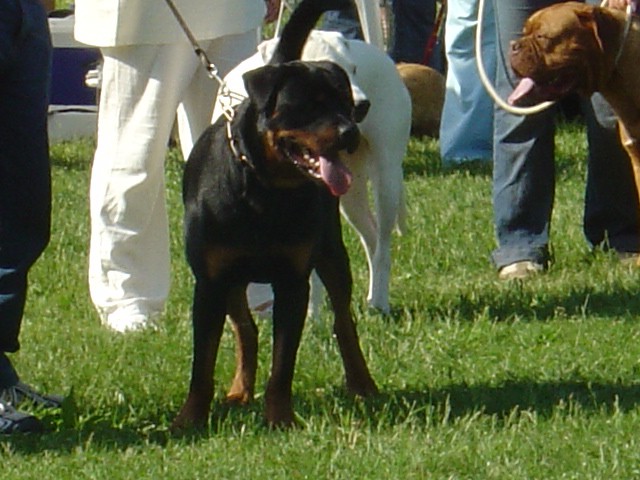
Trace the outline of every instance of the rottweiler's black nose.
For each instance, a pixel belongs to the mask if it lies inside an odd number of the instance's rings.
[[[343,124],[338,127],[339,143],[339,149],[346,149],[348,153],[353,153],[357,149],[359,142],[360,137],[360,133],[358,128],[356,124],[348,122]]]

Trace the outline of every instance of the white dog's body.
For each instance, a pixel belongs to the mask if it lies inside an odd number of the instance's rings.
[[[396,224],[401,232],[405,225],[406,212],[405,207],[402,163],[409,139],[411,123],[411,100],[392,60],[376,47],[360,41],[345,39],[339,32],[313,31],[304,48],[302,60],[309,61],[328,60],[340,65],[350,77],[355,99],[363,97],[369,100],[371,105],[368,113],[360,126],[361,142],[354,154],[346,154],[341,157],[353,174],[353,181],[347,193],[341,197],[341,211],[350,224],[356,229],[365,248],[369,269],[369,282],[368,301],[371,306],[385,312],[389,312],[389,283],[391,263],[391,235]],[[256,54],[239,64],[224,79],[229,91],[242,96],[246,96],[241,74],[266,64],[278,40],[268,40],[260,45]],[[221,95],[216,103],[214,121],[222,114],[224,107],[240,102],[232,96]],[[368,195],[368,180],[371,180],[375,215],[371,211]],[[309,305],[317,305],[318,300],[316,296]]]

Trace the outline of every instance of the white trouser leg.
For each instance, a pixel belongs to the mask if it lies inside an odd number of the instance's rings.
[[[164,162],[167,142],[179,100],[189,84],[194,72],[200,65],[187,45],[119,47],[102,50],[105,58],[98,124],[98,139],[92,173],[90,193],[91,233],[89,264],[89,282],[92,299],[104,321],[112,324],[111,317],[119,319],[153,315],[162,311],[169,289],[169,242],[164,190]]]
[[[198,68],[178,108],[178,125],[181,149],[185,160],[187,159],[194,144],[206,127],[210,125],[218,84],[208,76],[204,68]],[[257,30],[252,30],[241,34],[225,36],[211,41],[206,51],[208,57],[218,70],[218,75],[221,79],[236,65],[256,52],[259,34]],[[203,98],[202,91],[209,91],[211,83],[215,84],[215,89],[210,97]]]

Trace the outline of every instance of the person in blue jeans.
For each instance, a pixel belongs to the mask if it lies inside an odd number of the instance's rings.
[[[523,116],[515,115],[495,107],[494,131],[493,204],[495,230],[498,246],[492,254],[492,259],[502,279],[524,278],[547,269],[550,261],[549,247],[551,214],[554,201],[555,178],[554,163],[554,117],[557,110],[553,107],[535,115]],[[581,102],[585,116],[588,144],[588,170],[583,222],[585,236],[590,246],[616,250],[622,258],[640,251],[640,227],[638,217],[638,198],[628,157],[621,146],[618,136],[616,119],[611,109],[598,93]],[[498,45],[498,62],[496,76],[496,89],[501,98],[507,98],[517,81],[509,65],[509,43],[520,36],[524,22],[534,11],[558,2],[546,0],[494,0]],[[601,3],[597,0],[588,3]]]
[[[51,192],[47,129],[48,94],[50,75],[51,44],[45,8],[40,0],[1,0],[0,5],[0,434],[41,431],[43,424],[35,417],[16,409],[25,401],[46,407],[60,407],[60,397],[40,395],[27,385],[21,382],[7,354],[19,350],[19,333],[26,299],[28,271],[48,244],[50,231]]]
[[[485,164],[490,164],[493,156],[493,102],[480,80],[476,63],[475,35],[479,19],[479,0],[448,0],[444,39],[447,64],[446,87],[439,137],[440,153],[444,168],[454,168],[471,162]],[[488,78],[493,81],[496,64],[496,49],[495,26],[492,0],[485,0],[482,22],[482,44],[481,53]]]

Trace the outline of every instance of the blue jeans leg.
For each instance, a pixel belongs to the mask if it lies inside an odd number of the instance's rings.
[[[545,265],[549,262],[548,246],[551,214],[554,200],[555,178],[554,155],[554,107],[536,115],[522,116],[513,115],[496,106],[494,112],[494,147],[493,190],[494,224],[499,247],[492,254],[493,263],[499,268],[517,261],[529,260]],[[525,19],[536,10],[555,2],[526,0],[494,0],[497,40],[496,90],[502,98],[507,98],[517,81],[511,71],[508,58],[509,43],[520,35]]]
[[[585,236],[590,245],[614,249],[620,252],[640,252],[640,207],[632,169],[629,158],[619,140],[618,122],[611,108],[601,95],[596,94],[588,102],[583,102],[587,126],[587,133],[589,140],[589,159],[585,198],[584,225]],[[600,5],[601,0],[586,0],[589,4]]]
[[[49,86],[51,45],[46,14],[39,0],[4,0],[0,5],[0,352],[15,352],[19,347],[18,337],[26,296],[28,270],[43,251],[49,240],[51,200],[47,126],[48,90]],[[3,372],[0,364],[0,375],[7,373],[6,364]],[[7,380],[0,378],[0,385]]]
[[[640,252],[640,225],[638,197],[630,160],[620,143],[616,117],[607,102],[597,93],[588,101],[583,102],[584,106],[589,144],[588,172],[586,185],[584,219],[583,227],[585,236],[589,244],[593,247],[597,246],[622,252]]]
[[[493,126],[493,101],[487,93],[479,77],[476,61],[475,40],[476,27],[478,23],[478,0],[460,0],[449,3],[445,27],[445,50],[448,66],[446,76],[446,89],[440,131],[440,151],[443,164],[450,166],[469,160],[477,160],[492,161]],[[492,83],[494,78],[496,50],[495,41],[495,26],[492,1],[486,1],[482,25],[482,56],[487,75]]]

